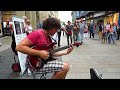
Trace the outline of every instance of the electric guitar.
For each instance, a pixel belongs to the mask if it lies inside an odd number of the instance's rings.
[[[34,69],[39,69],[43,67],[44,65],[45,64],[49,61],[55,60],[57,59],[52,56],[54,53],[55,53],[68,48],[72,46],[77,46],[77,48],[80,44],[81,43],[76,43],[62,47],[55,49],[53,49],[53,45],[57,44],[56,43],[52,43],[48,45],[45,47],[45,51],[46,49],[49,53],[49,57],[46,59],[41,58],[37,56],[31,56],[29,57],[28,55],[28,59],[30,64],[30,66],[31,64]],[[42,49],[36,48],[34,49],[39,50],[40,50]],[[43,50],[44,50],[44,49],[43,48]]]

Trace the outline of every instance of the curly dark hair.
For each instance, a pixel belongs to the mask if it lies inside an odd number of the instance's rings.
[[[61,28],[61,26],[60,22],[57,18],[49,17],[51,18],[47,18],[43,23],[43,29],[48,30],[55,28],[57,29]]]

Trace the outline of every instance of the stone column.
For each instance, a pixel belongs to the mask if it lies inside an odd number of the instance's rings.
[[[23,17],[21,16],[25,16],[25,11],[16,11],[16,16]]]
[[[31,24],[34,31],[36,28],[36,11],[26,11],[26,13],[27,19],[31,20]]]
[[[42,20],[42,11],[39,11],[39,22],[43,21]]]
[[[32,11],[26,11],[26,15],[27,19],[32,20]]]
[[[43,19],[44,21],[47,17],[47,11],[39,11],[39,18],[41,23]]]
[[[35,30],[37,26],[36,23],[36,11],[32,11],[32,17],[31,21],[32,19],[32,24],[33,30]]]

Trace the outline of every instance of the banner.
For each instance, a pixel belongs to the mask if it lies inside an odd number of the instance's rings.
[[[22,17],[12,16],[13,27],[14,33],[16,44],[17,46],[26,36],[24,25],[24,19]],[[25,67],[27,55],[20,52],[18,52],[18,57],[21,69],[21,73],[25,73],[24,72],[26,69],[26,65]]]

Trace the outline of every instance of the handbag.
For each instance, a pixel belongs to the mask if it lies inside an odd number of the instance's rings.
[[[72,31],[70,30],[71,31],[67,31],[68,35],[72,35]]]

